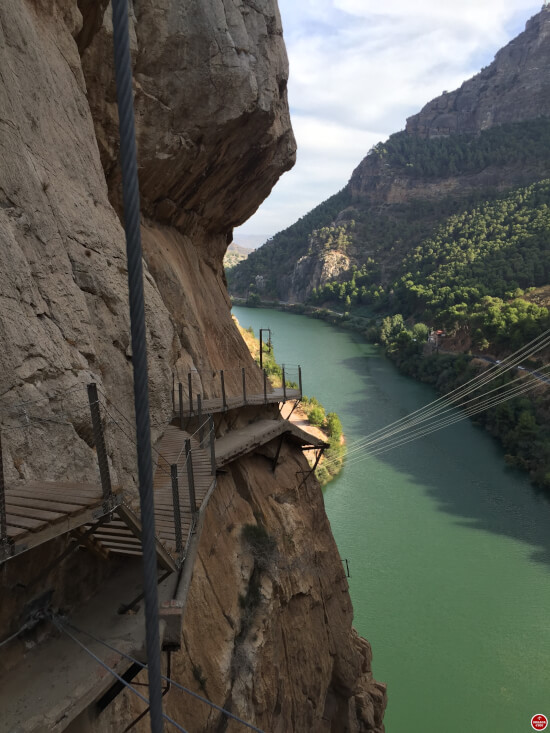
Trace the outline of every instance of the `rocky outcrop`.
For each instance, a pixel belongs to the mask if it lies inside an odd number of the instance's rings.
[[[132,381],[124,238],[121,223],[116,110],[112,75],[110,9],[106,0],[6,0],[0,4],[0,347],[0,402],[2,427],[13,424],[18,428],[2,433],[4,468],[8,483],[29,479],[96,480],[96,456],[76,417],[88,410],[83,389],[91,380],[131,418]],[[295,149],[286,100],[287,63],[276,0],[258,4],[248,0],[149,0],[134,4],[132,32],[143,220],[148,348],[153,439],[158,440],[172,415],[172,378],[189,370],[252,367],[252,360],[231,319],[221,260],[234,227],[254,212],[282,172],[293,165]],[[257,719],[271,729],[323,730],[322,715],[353,730],[380,730],[385,694],[371,679],[367,645],[352,633],[350,600],[317,486],[301,487],[297,471],[308,467],[299,451],[288,448],[288,469],[272,477],[261,456],[235,464],[234,472],[223,480],[210,508],[185,622],[185,639],[191,662],[180,656],[176,673],[179,679],[194,682],[192,663],[206,670],[212,692],[238,713]],[[253,576],[261,581],[261,599],[244,627],[239,599],[255,571],[253,559],[241,540],[240,527],[255,520],[255,510],[278,548],[272,564]],[[135,486],[135,450],[132,442],[108,433],[108,451],[116,481],[131,493]],[[108,571],[103,560],[100,567],[73,564],[55,576],[87,595]],[[12,578],[25,577],[26,553],[10,561],[10,573],[2,575],[3,594]],[[317,544],[312,567],[299,565],[309,531]],[[214,730],[204,713],[193,712],[196,730]],[[52,554],[34,552],[33,576]],[[79,599],[67,591],[58,596],[70,609]],[[120,715],[101,731],[120,731]],[[30,599],[23,588],[16,599],[20,608]],[[130,719],[134,712],[127,703],[117,711]],[[27,430],[25,415],[39,416]]]
[[[135,3],[132,24],[136,115],[143,212],[150,218],[191,233],[198,227],[225,234],[248,218],[269,193],[281,174],[294,164],[295,143],[290,124],[287,100],[288,65],[277,3],[271,0],[259,8],[254,2],[217,0],[206,3],[194,1],[159,0]],[[89,100],[112,201],[118,206],[120,196],[117,164],[118,136],[112,63],[112,27],[109,8],[98,31],[82,54]]]
[[[542,10],[527,23],[525,30],[497,53],[492,63],[458,89],[450,93],[446,92],[430,102],[418,114],[408,118],[406,129],[409,134],[427,138],[462,133],[476,133],[496,125],[527,120],[542,116],[550,116],[550,80],[547,71],[550,66],[550,6],[545,5]]]
[[[305,732],[326,733],[340,731],[381,733],[386,702],[386,688],[372,679],[370,644],[356,635],[351,626],[353,615],[345,573],[341,565],[324,509],[321,491],[314,479],[296,483],[297,471],[303,478],[304,460],[285,444],[275,476],[266,457],[258,455],[241,460],[220,481],[207,511],[199,553],[185,614],[184,653],[177,656],[175,672],[180,683],[222,705],[263,730],[275,733]],[[223,717],[200,702],[173,690],[165,699],[166,712],[192,732],[214,733],[220,730],[237,731],[242,727],[233,722],[223,727]],[[131,704],[131,698],[124,696],[101,719],[101,731]],[[251,547],[243,535],[243,528],[253,525],[265,528],[264,544]],[[137,730],[147,732],[147,723]]]
[[[286,299],[290,302],[302,302],[310,295],[311,291],[338,277],[342,273],[350,269],[351,260],[349,256],[337,250],[323,251],[320,255],[317,249],[299,259],[294,266],[290,280],[287,285],[288,289]]]

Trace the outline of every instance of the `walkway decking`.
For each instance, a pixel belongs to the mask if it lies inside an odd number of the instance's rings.
[[[231,409],[236,409],[247,406],[259,406],[265,404],[272,404],[301,399],[302,395],[299,389],[289,388],[285,391],[281,388],[276,388],[264,395],[264,393],[248,395],[230,396],[226,397],[225,401],[220,397],[210,399],[202,400],[200,413],[198,407],[197,396],[194,397],[192,410],[184,395],[183,408],[181,413],[184,418],[199,416],[199,414],[215,414]],[[176,401],[175,417],[180,417],[180,412],[178,406],[178,401]]]
[[[91,522],[99,519],[121,503],[122,497],[120,490],[115,490],[108,504],[104,506],[101,486],[88,483],[73,483],[32,481],[25,484],[5,488],[6,516],[8,544],[5,557],[0,556],[0,560],[11,557]]]
[[[216,465],[221,468],[276,438],[282,435],[286,435],[296,440],[302,445],[310,445],[316,448],[325,448],[329,445],[315,438],[287,420],[273,420],[266,419],[257,421],[237,430],[232,431],[216,441]]]

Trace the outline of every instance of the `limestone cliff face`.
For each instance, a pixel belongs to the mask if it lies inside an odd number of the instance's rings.
[[[0,6],[0,399],[2,427],[21,422],[25,410],[45,421],[32,429],[3,431],[4,468],[8,482],[32,479],[96,479],[96,458],[77,419],[87,408],[81,387],[92,381],[128,415],[132,416],[132,383],[124,237],[120,222],[120,201],[109,4],[103,0],[3,0]],[[252,360],[232,321],[221,261],[233,228],[254,212],[282,172],[293,165],[295,150],[286,97],[287,63],[276,2],[213,0],[136,0],[133,4],[132,33],[142,202],[151,409],[156,441],[172,417],[172,377],[190,369],[250,367]],[[209,510],[185,620],[186,653],[177,659],[177,677],[192,684],[198,665],[204,670],[209,694],[271,730],[381,730],[385,691],[371,680],[369,646],[351,631],[352,611],[341,567],[316,484],[300,485],[307,464],[298,450],[288,447],[285,463],[273,478],[261,455],[239,462],[221,482]],[[241,536],[242,525],[259,521],[276,541],[276,551],[260,572]],[[108,452],[117,481],[131,492],[136,481],[133,444],[108,436]],[[239,601],[253,574],[262,592],[245,623]],[[191,730],[219,730],[213,719],[192,708]],[[131,716],[130,702],[114,707],[112,724],[100,731],[120,731],[120,714]],[[9,562],[11,576],[28,561],[25,554]],[[170,700],[169,707],[188,710],[188,701]],[[70,570],[76,588],[80,583],[78,565]],[[83,567],[89,577],[102,574]],[[34,553],[35,573],[41,561]]]
[[[443,137],[460,134],[475,134],[497,125],[532,120],[540,116],[550,116],[550,6],[546,6],[527,23],[525,31],[500,50],[491,64],[455,91],[445,93],[431,101],[417,114],[407,120],[406,133],[419,138]],[[450,176],[432,181],[404,176],[375,155],[367,155],[353,172],[349,185],[354,202],[367,202],[376,206],[406,203],[414,199],[434,199],[452,196],[461,197],[473,190],[488,189],[497,190],[520,186],[545,177],[548,173],[546,164],[533,162],[524,166],[488,166],[477,174]]]
[[[416,136],[429,137],[462,133],[476,133],[496,125],[527,120],[542,116],[550,116],[550,79],[545,71],[550,65],[550,7],[546,6],[527,23],[525,30],[497,53],[493,62],[470,80],[466,81],[458,90],[444,94],[428,103],[420,112],[407,120],[407,132]]]
[[[386,703],[386,688],[372,679],[370,645],[352,630],[352,612],[347,582],[329,526],[318,485],[310,479],[303,483],[304,460],[292,449],[284,447],[275,476],[265,455],[256,455],[239,462],[221,479],[208,509],[185,616],[184,653],[175,660],[177,680],[270,733],[330,733],[370,731],[378,733],[384,730],[382,719]],[[242,730],[237,723],[224,724],[223,716],[197,701],[173,691],[166,698],[166,713],[184,722],[187,730],[207,733]],[[266,528],[275,546],[264,554],[252,551],[242,535],[243,526],[258,524]],[[113,725],[132,700],[124,694],[92,733],[101,733],[107,725]],[[148,731],[145,723],[137,732]]]

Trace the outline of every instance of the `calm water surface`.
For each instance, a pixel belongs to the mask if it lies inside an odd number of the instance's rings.
[[[325,504],[342,557],[350,559],[350,589],[355,611],[355,628],[373,644],[375,678],[388,683],[390,694],[385,726],[389,733],[479,733],[486,731],[518,733],[531,731],[530,718],[538,712],[550,716],[550,505],[532,489],[524,475],[506,468],[498,445],[482,430],[465,421],[383,455],[349,465],[325,491]],[[243,327],[271,327],[277,361],[302,365],[305,393],[317,396],[327,409],[339,412],[349,444],[435,399],[434,390],[400,375],[378,351],[354,335],[322,322],[278,311],[239,308],[232,309]]]

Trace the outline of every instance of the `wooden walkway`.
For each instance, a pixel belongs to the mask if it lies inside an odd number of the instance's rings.
[[[198,441],[187,433],[174,426],[168,426],[165,432],[158,450],[160,455],[153,481],[155,520],[155,528],[157,540],[157,554],[160,564],[166,569],[174,570],[182,563],[184,552],[194,527],[194,519],[208,493],[215,483],[215,477],[212,473],[211,458],[206,448],[201,448]],[[127,505],[123,505],[117,509],[118,520],[102,525],[94,532],[94,538],[113,554],[129,556],[138,556],[142,554],[141,545],[141,529],[139,500],[136,498]],[[179,499],[179,514],[182,538],[178,538],[177,519],[175,513],[171,466],[177,466],[177,484]],[[190,440],[192,452],[191,457],[193,472],[194,506],[192,506],[193,493],[189,489],[189,479],[185,449],[185,440]]]
[[[259,406],[265,404],[274,404],[287,401],[300,400],[302,397],[301,390],[287,387],[286,390],[279,388],[273,389],[265,394],[264,393],[248,395],[228,396],[224,399],[220,397],[202,400],[200,412],[198,406],[197,395],[194,395],[191,406],[188,397],[183,396],[182,411],[179,410],[179,393],[175,398],[175,417],[181,416],[185,418],[208,414],[213,414],[222,412],[232,409],[236,409],[247,406]]]
[[[138,556],[142,555],[140,510],[138,498],[125,504],[121,490],[115,491],[106,505],[99,484],[34,482],[6,489],[7,544],[0,562],[61,535],[71,532],[89,549],[103,554],[107,551],[115,555]],[[159,448],[160,456],[154,478],[155,523],[157,540],[157,553],[159,564],[166,569],[176,570],[180,564],[194,525],[194,518],[215,481],[212,465],[210,449],[202,448],[194,437],[174,426],[168,426]],[[174,504],[172,465],[177,466],[176,473],[179,502],[180,536]],[[190,491],[185,444],[186,439],[190,441],[194,491]],[[99,521],[112,512],[110,521]]]
[[[7,534],[8,542],[4,559],[0,556],[0,560],[6,559],[99,519],[121,503],[122,497],[120,490],[115,490],[105,508],[101,486],[87,483],[73,483],[32,481],[26,484],[5,488]]]
[[[275,420],[265,419],[257,421],[237,430],[232,431],[216,441],[216,465],[221,468],[280,436],[285,435],[303,445],[321,449],[328,447],[328,444],[318,439],[286,420]]]

